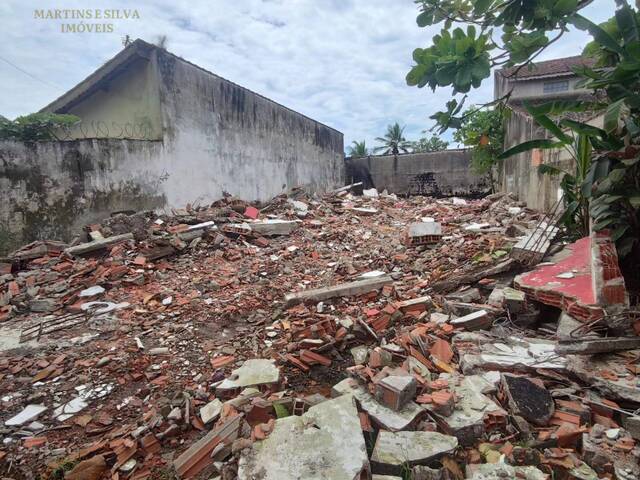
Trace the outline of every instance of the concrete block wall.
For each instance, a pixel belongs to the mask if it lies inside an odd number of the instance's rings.
[[[466,150],[447,150],[438,152],[402,154],[397,156],[391,155],[380,155],[357,158],[349,158],[346,162],[346,174],[348,184],[354,179],[354,172],[361,172],[365,166],[369,171],[374,184],[379,191],[386,190],[390,193],[416,195],[453,196],[472,196],[485,194],[489,192],[491,187],[488,177],[474,173],[470,167],[471,153]]]

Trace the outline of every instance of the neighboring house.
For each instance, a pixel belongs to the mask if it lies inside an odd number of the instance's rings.
[[[575,56],[536,63],[518,70],[514,68],[499,70],[494,73],[494,98],[498,99],[509,93],[508,104],[512,111],[511,115],[505,120],[505,149],[533,139],[544,138],[547,134],[546,130],[540,127],[527,112],[522,103],[538,104],[556,100],[576,100],[583,101],[594,100],[594,93],[578,86],[579,77],[574,73],[573,69],[582,65],[593,66],[593,60],[583,57]],[[534,149],[508,158],[501,162],[499,180],[501,190],[513,193],[531,209],[550,211],[561,198],[560,177],[540,174],[537,167],[543,163],[550,163],[571,170],[573,167],[571,159],[564,150],[544,150]],[[599,126],[602,117],[594,117],[593,111],[566,115]]]
[[[517,109],[525,101],[536,102],[560,99],[585,98],[591,96],[591,92],[578,85],[579,77],[574,72],[574,68],[582,66],[593,66],[594,62],[590,59],[579,56],[574,56],[535,63],[529,66],[525,66],[519,69],[515,67],[506,69],[498,70],[494,73],[494,97],[499,99],[510,92],[509,103]]]
[[[323,191],[344,185],[343,133],[216,75],[152,44],[137,39],[80,83],[40,111],[73,114],[81,118],[81,124],[58,134],[64,141],[34,143],[0,142],[0,226],[23,242],[37,238],[70,238],[82,225],[97,221],[115,211],[172,208],[182,208],[188,204],[205,205],[221,198],[224,192],[249,200],[267,200],[294,186],[305,186],[312,191]]]

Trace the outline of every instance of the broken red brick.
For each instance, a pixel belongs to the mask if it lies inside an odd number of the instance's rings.
[[[304,350],[300,350],[300,359],[304,362],[308,364],[320,364],[327,367],[331,365],[332,361],[328,358],[324,356],[311,351],[303,349]]]

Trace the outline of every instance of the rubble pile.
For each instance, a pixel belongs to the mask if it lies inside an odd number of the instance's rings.
[[[630,308],[606,238],[583,239],[565,248],[556,243],[542,260],[539,242],[531,248],[526,239],[548,230],[542,215],[524,208],[507,195],[497,194],[480,200],[407,198],[366,190],[363,197],[354,197],[344,188],[320,198],[308,198],[301,189],[255,206],[229,196],[207,207],[192,206],[166,214],[125,212],[86,228],[86,238],[69,244],[37,241],[0,260],[0,472],[6,478],[79,479],[216,478],[224,480],[363,479],[557,479],[640,478],[640,415],[638,318]],[[544,261],[535,268],[522,267],[522,258]],[[605,253],[595,263],[585,260],[596,248]],[[598,295],[600,283],[611,294]]]

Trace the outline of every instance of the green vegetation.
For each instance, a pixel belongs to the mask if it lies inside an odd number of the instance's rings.
[[[369,155],[369,151],[364,140],[360,141],[362,142],[353,141],[351,146],[349,148],[348,155],[352,157],[363,157]]]
[[[597,60],[597,68],[581,67],[574,70],[582,79],[582,86],[595,92],[605,101],[588,105],[579,102],[557,101],[537,106],[534,117],[554,138],[534,140],[510,149],[501,158],[533,148],[547,149],[554,148],[569,151],[578,164],[574,172],[561,172],[549,166],[542,166],[542,172],[569,175],[563,182],[566,206],[565,224],[571,225],[575,233],[583,232],[590,216],[596,229],[611,229],[621,255],[633,254],[635,259],[640,259],[640,27],[638,11],[625,0],[618,0],[614,18],[599,26],[580,14],[581,9],[590,4],[590,0],[531,0],[524,2],[497,0],[416,0],[421,10],[416,22],[422,27],[442,25],[441,33],[433,37],[433,46],[415,49],[413,56],[415,64],[407,76],[407,84],[423,88],[452,87],[454,94],[467,92],[489,77],[491,67],[526,68],[550,45],[560,40],[571,26],[588,32],[593,39],[584,52]],[[446,109],[432,115],[440,132],[450,128],[462,128],[464,121],[463,98],[447,101]],[[603,115],[604,124],[602,129],[566,117],[568,112],[580,112],[589,109]],[[509,93],[485,106],[504,105],[509,98]]]
[[[446,150],[450,143],[441,139],[436,135],[432,135],[430,138],[423,137],[416,141],[411,143],[411,148],[413,152],[418,153],[434,152],[439,151]]]
[[[401,152],[408,153],[412,145],[404,136],[404,127],[401,127],[397,121],[396,123],[387,127],[387,133],[382,137],[377,137],[375,140],[383,145],[374,149],[375,152],[381,152],[384,154],[390,154],[397,155]]]
[[[504,138],[504,117],[509,110],[498,108],[481,109],[471,106],[462,116],[460,127],[454,132],[453,137],[456,141],[463,144],[471,149],[472,156],[471,167],[477,174],[488,174],[493,188],[494,184],[493,168],[498,162],[498,157],[503,152]]]
[[[53,140],[59,140],[55,133],[61,129],[68,128],[78,123],[81,120],[76,116],[72,115],[47,113],[34,113],[28,115],[17,117],[14,121],[4,118],[0,118],[0,140],[12,140],[28,142],[34,141]]]

